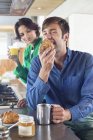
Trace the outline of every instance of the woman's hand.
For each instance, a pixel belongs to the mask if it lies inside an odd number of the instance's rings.
[[[71,114],[69,110],[67,109],[62,108],[60,105],[52,105],[52,113],[51,111],[52,115],[51,113],[52,117],[52,121],[55,123],[59,123],[70,120],[71,118]]]
[[[11,55],[10,53],[10,49],[8,47],[8,55],[9,59],[11,59],[17,63],[17,65],[20,64],[19,57],[19,52],[21,51],[18,51],[18,55]]]

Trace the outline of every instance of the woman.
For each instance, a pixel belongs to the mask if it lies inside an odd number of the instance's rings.
[[[18,57],[17,55],[11,56],[9,52],[9,58],[10,58],[16,62],[17,66],[15,70],[14,69],[14,73],[18,79],[19,77],[25,84],[27,81],[27,77],[31,62],[34,57],[38,55],[38,53],[39,47],[42,41],[42,38],[38,37],[40,36],[39,28],[38,25],[31,20],[32,19],[26,18],[22,18],[15,24],[15,28],[16,38],[20,40],[25,42],[27,45],[27,46],[24,51],[23,64],[22,66],[19,60],[19,55]],[[22,100],[19,102],[18,101],[18,106],[23,107],[25,104],[24,99]]]

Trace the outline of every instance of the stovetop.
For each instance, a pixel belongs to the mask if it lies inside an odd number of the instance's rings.
[[[16,95],[14,91],[11,87],[6,84],[0,84],[0,106],[9,106],[16,105],[18,101],[18,97]]]

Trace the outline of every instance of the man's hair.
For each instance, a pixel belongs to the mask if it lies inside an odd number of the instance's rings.
[[[49,26],[49,25],[53,23],[57,23],[60,27],[63,35],[66,33],[69,33],[69,27],[68,22],[64,19],[60,17],[50,17],[46,19],[45,19],[42,26],[42,31]]]
[[[27,26],[26,27],[31,30],[35,30],[36,31],[36,35],[39,36],[40,35],[39,28],[40,30],[39,26],[30,19],[28,18],[23,18],[19,19],[19,21],[15,24],[15,28],[16,38],[20,40],[21,39],[18,29],[21,25]]]

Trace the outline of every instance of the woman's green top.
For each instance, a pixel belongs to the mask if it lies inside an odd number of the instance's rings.
[[[37,38],[39,39],[35,42],[34,47],[33,49],[33,46],[31,44],[27,46],[25,50],[24,50],[23,65],[19,64],[21,65],[18,65],[14,71],[14,75],[15,74],[17,78],[19,78],[25,83],[27,83],[27,77],[28,73],[31,63],[32,59],[36,56],[38,55],[38,51],[41,43],[42,42],[42,38]]]

